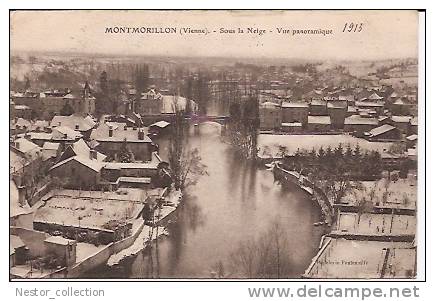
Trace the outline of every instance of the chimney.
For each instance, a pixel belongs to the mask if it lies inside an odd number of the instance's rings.
[[[144,135],[145,137],[143,129],[139,129],[138,134],[138,139],[140,140],[144,140]]]
[[[15,142],[15,148],[18,149],[20,148],[20,143],[19,142]]]
[[[90,159],[93,160],[93,159],[96,160],[97,158],[97,151],[93,149],[91,149],[90,152]]]
[[[25,186],[20,186],[16,187],[18,188],[19,205],[21,206],[25,206]]]
[[[109,137],[113,137],[113,130],[112,126],[109,126]]]
[[[75,130],[79,130],[79,125],[77,123],[75,126]]]
[[[124,130],[127,130],[127,125],[124,125]]]

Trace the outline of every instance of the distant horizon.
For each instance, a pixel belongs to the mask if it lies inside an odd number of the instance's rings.
[[[351,61],[353,62],[358,61],[362,62],[367,61],[374,62],[378,61],[399,60],[418,60],[418,56],[379,58],[374,59],[366,58],[355,58],[351,59],[341,58],[326,58],[322,59],[316,58],[290,57],[253,57],[245,56],[247,57],[231,56],[217,56],[195,55],[187,56],[189,55],[162,55],[156,54],[152,55],[146,54],[130,54],[110,52],[103,53],[101,52],[91,52],[72,50],[30,50],[16,49],[11,51],[11,57],[18,56],[23,54],[28,55],[37,54],[48,55],[59,55],[64,54],[74,56],[79,56],[101,58],[108,57],[131,58],[139,58],[143,59],[150,58],[174,58],[178,59],[182,58],[201,59],[214,59],[237,60],[285,60],[321,62],[326,61],[332,61],[336,62]]]

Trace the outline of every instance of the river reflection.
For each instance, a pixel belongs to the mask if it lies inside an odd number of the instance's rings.
[[[109,270],[99,274],[110,274],[110,277],[129,278],[148,278],[152,277],[169,278],[209,278],[218,263],[226,267],[231,253],[239,246],[240,242],[259,235],[267,230],[272,223],[279,223],[282,227],[288,246],[289,254],[285,254],[292,266],[287,269],[289,273],[281,276],[287,278],[299,278],[306,268],[317,251],[322,230],[312,225],[319,220],[319,208],[298,188],[288,188],[275,183],[271,172],[257,167],[237,157],[228,145],[222,142],[218,125],[204,124],[200,126],[199,134],[190,136],[188,145],[199,149],[204,164],[208,166],[208,176],[203,176],[196,185],[188,190],[174,218],[168,225],[169,236],[159,240],[158,250],[144,251],[134,258],[124,262],[122,268]],[[165,159],[167,152],[167,141],[160,139],[159,143],[161,156]]]

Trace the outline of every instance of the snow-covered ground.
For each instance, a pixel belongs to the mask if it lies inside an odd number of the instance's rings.
[[[125,249],[120,252],[113,255],[108,259],[107,265],[112,266],[117,264],[127,257],[133,256],[137,254],[147,246],[150,242],[163,235],[168,235],[168,234],[164,227],[156,227],[151,233],[151,227],[145,225],[142,230],[138,237],[135,241],[130,247]]]
[[[107,265],[112,266],[117,264],[127,257],[133,256],[137,254],[146,247],[147,244],[151,241],[163,235],[169,235],[165,228],[160,226],[155,228],[152,232],[150,227],[145,224],[142,230],[133,244],[129,247],[125,249],[120,252],[113,255],[108,259]],[[173,191],[165,197],[165,204],[160,211],[161,212],[156,211],[155,213],[156,223],[166,218],[170,214],[175,211],[180,203],[182,195],[181,191]],[[138,227],[138,223],[133,223],[133,233],[135,233]]]

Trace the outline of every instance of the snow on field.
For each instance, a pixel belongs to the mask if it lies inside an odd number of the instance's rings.
[[[79,242],[77,243],[76,254],[76,262],[80,262],[87,258],[88,257],[98,252],[105,247],[107,246],[105,245],[95,246],[95,245],[83,242]]]

